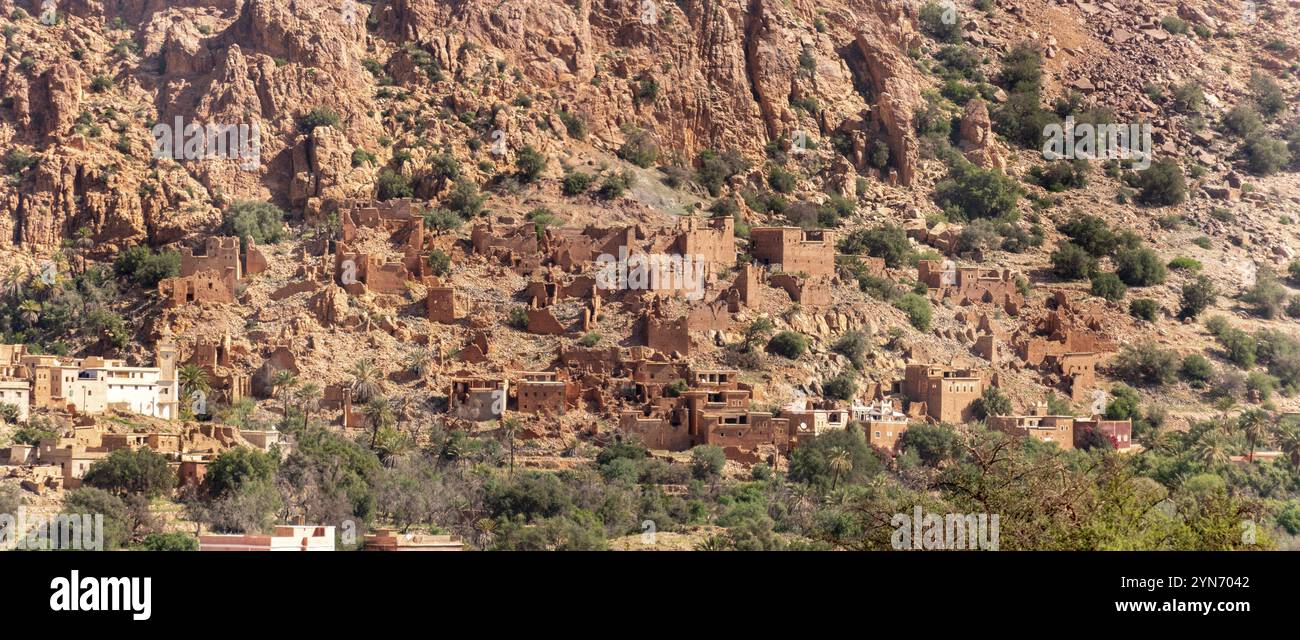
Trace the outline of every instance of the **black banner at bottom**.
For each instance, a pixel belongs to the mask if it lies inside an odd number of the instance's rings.
[[[810,553],[145,553],[15,552],[1,555],[0,609],[59,625],[58,629],[124,626],[141,630],[225,619],[227,612],[273,611],[288,614],[257,622],[259,633],[278,626],[291,631],[332,630],[339,615],[379,616],[386,623],[428,625],[437,610],[460,619],[488,619],[499,633],[513,625],[535,632],[537,621],[586,615],[582,611],[652,613],[659,624],[674,624],[673,617],[728,612],[724,619],[708,622],[733,632],[748,626],[771,633],[769,616],[788,616],[815,610],[903,619],[908,615],[946,625],[987,619],[990,614],[1015,618],[1066,615],[1061,621],[1115,622],[1126,625],[1210,626],[1287,622],[1294,616],[1294,588],[1300,555],[1285,553],[1085,553],[948,552]],[[819,614],[809,624],[837,624]]]

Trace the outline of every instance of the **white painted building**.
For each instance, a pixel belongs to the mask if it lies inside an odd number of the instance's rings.
[[[106,362],[104,365],[81,369],[76,378],[67,389],[67,400],[79,412],[90,414],[101,413],[110,409],[122,410],[169,420],[176,417],[177,401],[177,383],[175,379],[163,379],[159,368],[128,367]]]
[[[28,381],[20,379],[0,379],[0,404],[7,404],[15,406],[18,411],[18,422],[26,422],[29,416],[30,394],[30,386]]]

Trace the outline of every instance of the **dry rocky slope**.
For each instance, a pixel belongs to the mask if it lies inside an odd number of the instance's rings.
[[[478,331],[488,331],[493,348],[482,371],[546,369],[561,345],[572,346],[581,335],[538,336],[505,325],[527,279],[469,252],[470,222],[433,242],[452,257],[451,283],[468,298],[473,317],[456,325],[432,324],[423,318],[423,291],[331,297],[326,303],[357,323],[322,322],[315,295],[271,296],[299,278],[310,233],[346,199],[371,199],[385,167],[408,179],[415,200],[444,202],[454,184],[431,170],[432,158],[446,150],[458,159],[461,177],[488,188],[488,215],[523,214],[545,206],[569,227],[639,224],[660,229],[707,209],[716,199],[696,184],[667,187],[659,170],[638,168],[617,157],[628,139],[644,135],[659,147],[658,165],[688,169],[703,150],[736,151],[750,162],[720,189],[749,226],[787,223],[780,214],[759,211],[742,194],[767,191],[769,158],[781,157],[795,177],[788,217],[841,195],[854,205],[832,230],[841,238],[858,229],[938,219],[932,190],[947,172],[917,131],[942,84],[929,58],[942,46],[921,32],[917,3],[877,0],[685,0],[642,3],[626,0],[391,0],[372,4],[317,0],[58,1],[58,23],[43,24],[40,2],[0,0],[6,50],[0,65],[0,151],[34,158],[0,181],[0,267],[34,268],[81,237],[80,257],[106,263],[129,246],[198,247],[221,228],[223,212],[235,200],[268,200],[287,211],[288,240],[263,247],[269,268],[248,279],[236,303],[164,309],[152,291],[135,291],[119,304],[132,334],[125,353],[147,364],[154,342],[169,332],[187,341],[228,337],[241,347],[233,367],[251,375],[270,357],[271,344],[288,345],[304,380],[345,383],[353,360],[373,357],[391,377],[383,382],[412,430],[441,420],[428,398],[443,394],[460,363],[449,362],[420,381],[399,376],[410,349],[459,349]],[[1288,101],[1277,122],[1294,122],[1299,2],[1258,3],[1261,19],[1248,23],[1238,2],[994,1],[956,3],[962,40],[987,78],[996,78],[1002,56],[1026,39],[1044,51],[1043,105],[1071,95],[1113,111],[1116,121],[1153,124],[1156,156],[1176,158],[1189,173],[1187,201],[1163,208],[1116,201],[1124,186],[1093,162],[1087,187],[1056,194],[1025,186],[1044,206],[1022,199],[1021,212],[1038,220],[1044,242],[1017,254],[990,248],[979,257],[953,256],[959,263],[1020,270],[1033,285],[1022,318],[1046,311],[1046,298],[1057,289],[1099,306],[1106,330],[1122,344],[1149,338],[1180,352],[1222,358],[1202,323],[1176,319],[1180,289],[1192,276],[1173,270],[1165,283],[1130,291],[1121,304],[1089,299],[1086,282],[1060,282],[1051,274],[1050,253],[1062,238],[1055,228],[1078,210],[1139,235],[1164,259],[1194,257],[1223,295],[1207,314],[1226,313],[1240,327],[1295,330],[1295,318],[1258,319],[1231,297],[1242,290],[1241,264],[1252,260],[1284,273],[1299,245],[1300,187],[1293,171],[1250,177],[1217,121],[1247,96],[1252,71],[1274,78]],[[770,356],[765,369],[744,372],[762,405],[781,405],[797,388],[816,395],[822,383],[850,366],[828,348],[846,330],[864,331],[874,343],[865,379],[886,384],[901,377],[906,349],[920,346],[935,363],[971,361],[998,371],[1000,385],[1021,409],[1046,394],[1043,377],[1006,359],[990,365],[973,354],[970,309],[936,302],[933,327],[920,333],[895,306],[865,294],[843,271],[834,282],[830,307],[799,306],[777,289],[733,319],[736,328],[763,314],[812,338],[811,354],[793,362]],[[260,160],[251,172],[235,161],[154,159],[151,127],[176,120],[257,125]],[[1010,98],[999,88],[988,99],[953,108],[960,147],[972,161],[1024,180],[1043,158],[994,134],[989,112]],[[637,175],[628,193],[615,199],[563,195],[565,169]],[[1148,89],[1197,82],[1205,92],[1204,128]],[[694,365],[725,368],[737,330],[695,335]],[[609,344],[627,344],[634,313],[614,303],[595,327]],[[1211,412],[1201,394],[1177,384],[1158,397],[1177,417]],[[550,159],[539,180],[524,184],[507,178],[526,145]],[[1162,311],[1154,324],[1130,317],[1127,304],[1134,296],[1156,299]],[[1175,15],[1209,33],[1173,34],[1159,25]],[[104,348],[99,336],[65,336],[76,352]],[[336,113],[334,122],[305,128],[302,119],[315,108]],[[566,417],[566,424],[617,423],[617,416]],[[1000,330],[1015,331],[1019,323],[990,310]],[[888,271],[898,281],[916,279],[911,267]],[[363,235],[375,252],[391,251],[382,240]],[[1297,409],[1295,397],[1274,399],[1280,409]],[[918,252],[937,249],[913,239]],[[1160,220],[1182,216],[1177,228]]]

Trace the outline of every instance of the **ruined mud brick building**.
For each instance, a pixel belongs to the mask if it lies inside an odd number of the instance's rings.
[[[835,273],[835,247],[832,233],[828,231],[807,230],[796,227],[753,227],[750,232],[751,254],[761,265],[779,265],[781,272],[791,274],[806,274],[808,278],[831,277]]]
[[[244,278],[264,271],[267,267],[266,258],[249,238],[242,252],[240,237],[215,236],[205,239],[203,255],[196,255],[190,247],[181,247],[180,252],[180,270],[178,276],[160,281],[158,290],[167,308],[174,308],[198,302],[232,303],[238,294],[238,283]]]
[[[906,368],[902,390],[911,403],[908,414],[918,417],[927,416],[939,422],[956,424],[969,421],[974,418],[972,405],[982,394],[986,385],[984,377],[973,369],[952,369],[940,365],[910,364]]]
[[[213,400],[219,399],[230,405],[251,394],[251,376],[240,371],[234,364],[234,355],[249,356],[248,350],[233,346],[229,335],[224,333],[220,339],[211,341],[200,338],[182,350],[180,357],[183,365],[196,365],[205,372],[210,388],[214,395]]]
[[[958,305],[977,304],[992,304],[1002,307],[1010,315],[1017,316],[1025,301],[1015,286],[1019,273],[1009,269],[991,269],[975,267],[957,267],[952,261],[922,260],[918,263],[918,281],[925,284],[931,298],[937,301],[952,300]]]
[[[1055,291],[1052,300],[1055,307],[1012,337],[1014,352],[1027,366],[1039,369],[1045,375],[1045,384],[1061,388],[1075,401],[1083,401],[1096,383],[1095,369],[1117,350],[1116,342],[1103,334],[1104,314],[1092,305],[1071,301],[1066,291]]]

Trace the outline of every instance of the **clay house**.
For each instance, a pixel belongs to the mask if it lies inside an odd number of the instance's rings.
[[[1099,417],[1087,418],[1089,419],[1076,418],[1074,425],[1074,447],[1083,446],[1084,439],[1090,430],[1098,430],[1109,439],[1116,449],[1122,451],[1130,449],[1132,445],[1132,423],[1131,419],[1119,420],[1106,420]]]
[[[1000,430],[1015,436],[1027,436],[1043,442],[1054,442],[1062,449],[1073,449],[1075,440],[1075,416],[1048,415],[1046,402],[1034,403],[1029,415],[1013,416],[988,416],[986,420],[990,428]]]
[[[464,544],[459,537],[448,535],[436,535],[417,533],[403,533],[391,528],[378,528],[363,536],[362,547],[363,551],[433,552],[442,551],[464,551]]]
[[[276,525],[270,535],[252,534],[205,534],[199,536],[200,551],[335,551],[335,526],[295,525]]]
[[[452,379],[450,392],[448,398],[448,412],[458,418],[477,422],[497,419],[503,414],[509,386],[507,379],[463,375]]]
[[[751,254],[761,265],[780,265],[781,272],[793,274],[805,274],[810,277],[834,276],[835,247],[831,231],[807,230],[796,227],[754,227],[750,231]]]
[[[685,378],[687,390],[667,392],[663,381],[679,375],[680,370],[654,363],[645,363],[633,374],[639,398],[651,398],[638,410],[624,411],[620,416],[620,428],[625,435],[638,437],[648,448],[681,451],[700,444],[714,444],[723,447],[729,458],[739,460],[756,460],[757,452],[762,449],[784,452],[788,450],[790,441],[790,425],[787,419],[749,410],[753,390],[738,382],[738,372],[731,370],[707,370],[691,371]]]
[[[515,381],[516,408],[520,413],[541,414],[556,416],[565,414],[567,406],[568,383],[559,379],[557,372],[522,372]]]
[[[921,413],[939,422],[956,424],[971,421],[974,417],[971,405],[982,396],[985,384],[983,378],[971,369],[952,369],[939,365],[909,364],[906,368],[903,392],[914,406],[920,405],[924,409]]]

